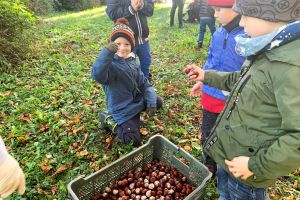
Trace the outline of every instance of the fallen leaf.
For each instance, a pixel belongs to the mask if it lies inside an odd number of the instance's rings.
[[[107,143],[111,143],[113,139],[110,137],[109,137],[105,139],[106,144]]]
[[[46,191],[40,188],[37,189],[37,190],[39,194],[45,195],[49,195],[49,192]]]
[[[4,97],[8,96],[14,92],[12,91],[8,91],[4,93],[0,93],[0,96]]]
[[[79,113],[74,117],[72,121],[74,122],[72,123],[76,123],[75,124],[79,122],[79,119],[82,113],[83,115],[84,111],[79,111],[81,112],[77,112]]]
[[[21,121],[24,121],[28,123],[28,124],[31,123],[30,116],[30,114],[25,114],[19,117],[20,122]]]
[[[86,150],[78,152],[76,154],[77,157],[81,157],[89,154],[90,153]]]
[[[146,128],[141,128],[140,130],[141,134],[145,136],[149,134]]]
[[[39,164],[39,166],[46,175],[53,167],[51,165],[42,163],[43,164]]]
[[[191,146],[190,145],[186,145],[182,148],[184,148],[184,150],[189,152],[191,150]]]
[[[71,119],[71,117],[63,108],[61,111],[63,115],[67,118]]]
[[[84,126],[83,126],[79,127],[79,128],[72,131],[73,134],[75,134],[79,132],[84,129]]]
[[[293,186],[294,189],[298,189],[298,180],[295,180]]]
[[[68,169],[67,165],[61,165],[63,166],[59,167],[55,173],[50,176],[52,177],[65,171]]]

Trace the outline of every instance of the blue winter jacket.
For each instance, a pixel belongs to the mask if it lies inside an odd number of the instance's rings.
[[[235,48],[236,44],[235,37],[240,34],[244,34],[244,29],[238,26],[239,27],[234,28],[229,34],[226,29],[221,26],[214,32],[213,36],[206,62],[203,69],[208,70],[214,70],[224,72],[228,72],[239,71],[244,61],[244,57],[241,56],[236,53]],[[203,92],[208,95],[216,98],[222,100],[226,100],[228,93],[221,90],[207,85],[203,85]]]
[[[157,95],[154,89],[149,82],[147,78],[145,78],[139,66],[133,57],[131,57],[124,59],[112,53],[105,47],[100,53],[93,66],[91,74],[93,79],[102,84],[103,89],[106,95],[106,100],[108,111],[119,125],[126,121],[130,119],[142,111],[147,107],[156,107]]]

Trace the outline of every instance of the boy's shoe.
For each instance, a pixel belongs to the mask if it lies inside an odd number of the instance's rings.
[[[202,42],[198,42],[198,44],[197,49],[201,49],[203,47],[203,43]]]
[[[116,129],[118,125],[114,120],[110,114],[107,113],[109,112],[102,111],[100,114],[100,125],[101,129],[108,129],[112,131],[114,133],[116,133]]]

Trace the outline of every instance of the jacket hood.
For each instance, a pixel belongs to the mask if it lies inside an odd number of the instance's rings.
[[[300,51],[299,47],[300,45],[300,39],[299,39],[289,43],[278,48],[276,48],[270,51],[265,53],[265,54],[270,61],[276,61],[283,62],[300,67],[300,55],[299,57]]]

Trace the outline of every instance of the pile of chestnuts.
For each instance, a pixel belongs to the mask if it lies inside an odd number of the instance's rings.
[[[159,200],[182,200],[192,192],[195,190],[195,187],[188,183],[186,177],[176,169],[160,161],[154,160],[141,168],[139,167],[134,170],[129,170],[126,174],[121,176],[118,180],[113,183],[108,187],[106,187],[101,191],[97,192],[94,196],[89,199],[94,200]]]

